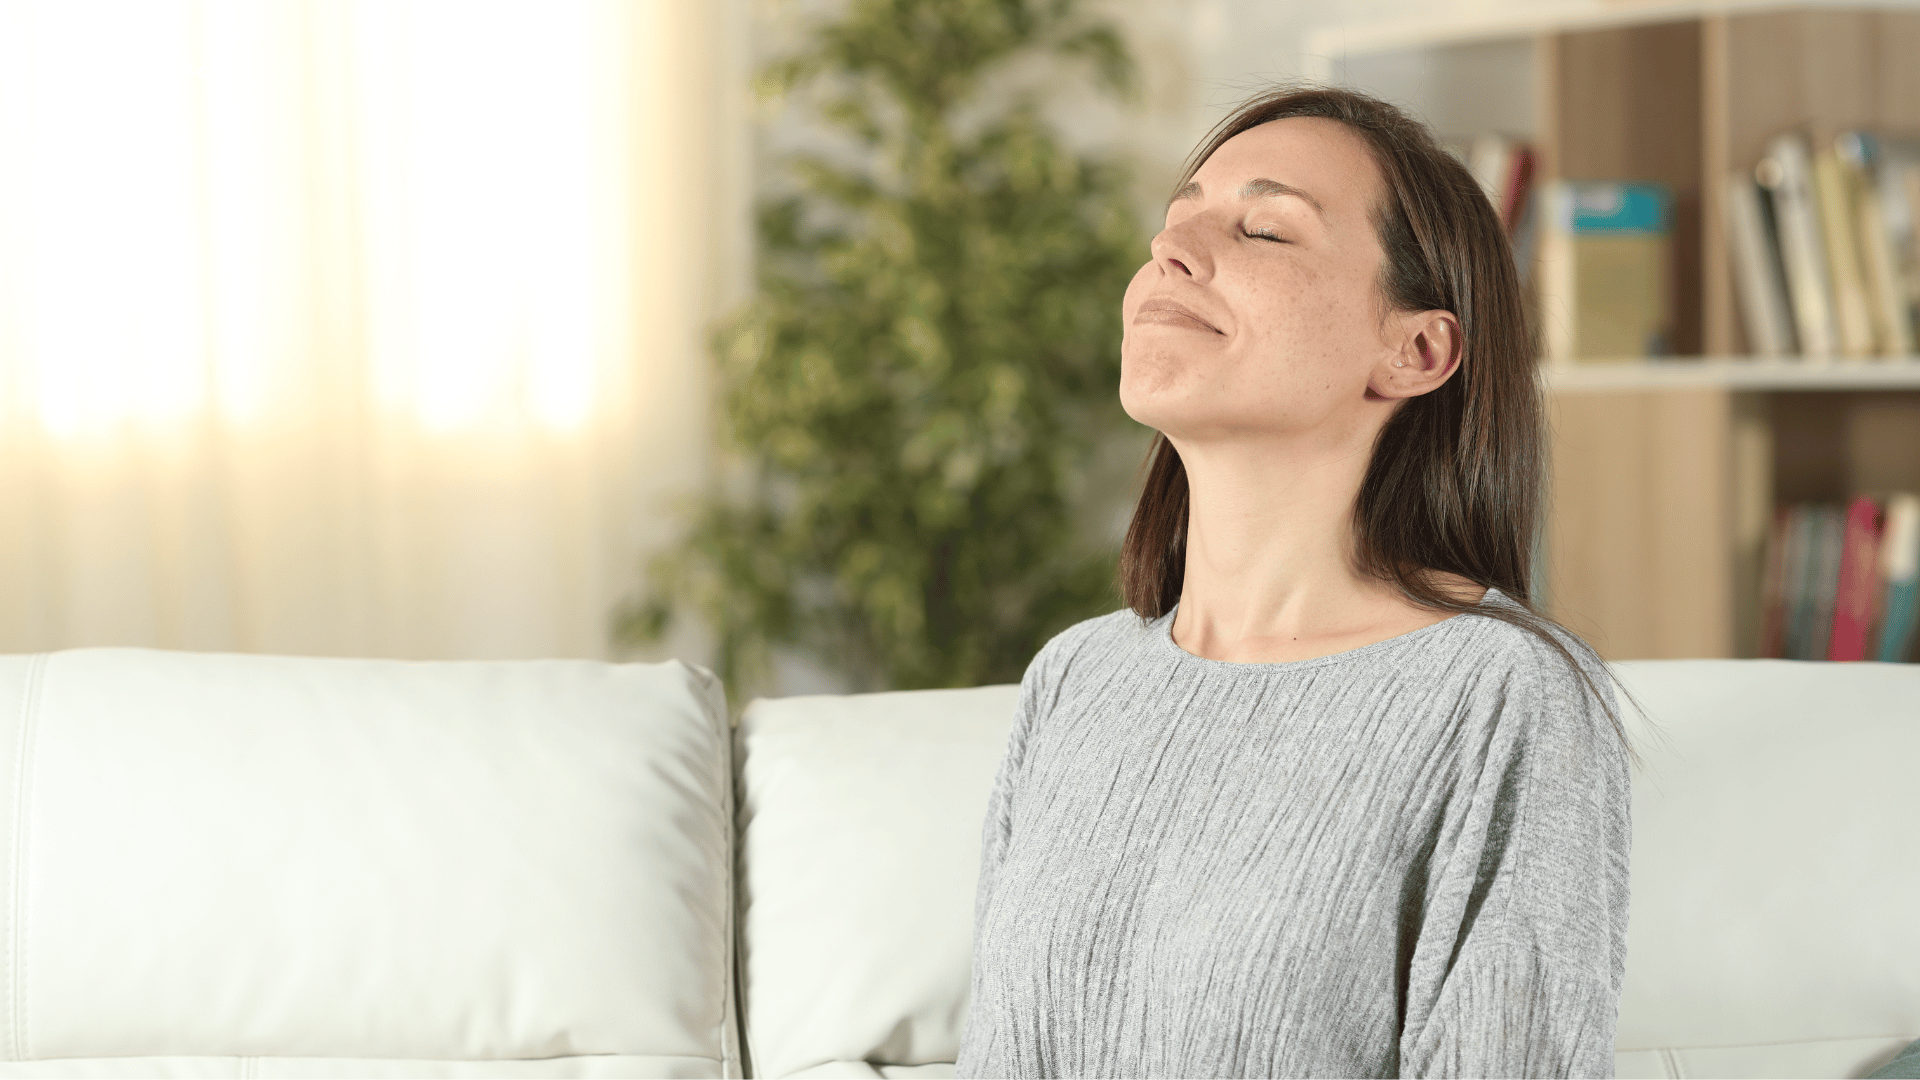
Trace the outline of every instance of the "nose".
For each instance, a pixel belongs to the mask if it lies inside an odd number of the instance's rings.
[[[1166,227],[1151,240],[1150,249],[1153,260],[1164,273],[1190,278],[1201,284],[1211,276],[1211,262],[1197,233],[1201,215],[1194,215],[1179,223]]]

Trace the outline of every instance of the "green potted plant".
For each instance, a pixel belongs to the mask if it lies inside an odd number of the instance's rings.
[[[1146,253],[1125,163],[1068,151],[1045,123],[1033,93],[1007,92],[998,74],[1039,58],[1112,94],[1131,93],[1132,64],[1116,32],[1069,0],[852,0],[839,20],[817,28],[804,50],[761,73],[762,94],[812,93],[824,120],[856,139],[866,159],[856,168],[805,155],[788,162],[798,193],[761,207],[757,296],[713,332],[730,435],[752,468],[750,491],[709,496],[679,547],[653,560],[649,589],[616,615],[615,637],[630,643],[659,639],[677,609],[697,611],[716,637],[716,665],[734,696],[765,683],[770,646],[805,649],[861,688],[918,688],[1016,681],[1038,646],[1068,624],[1115,608],[1113,547],[1083,540],[1074,527],[1068,485],[1100,436],[1128,422],[1117,406],[1120,295]]]

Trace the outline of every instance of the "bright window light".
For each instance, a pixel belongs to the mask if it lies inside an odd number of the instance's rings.
[[[129,424],[166,427],[213,416],[230,425],[270,425],[278,403],[313,392],[315,365],[353,366],[379,409],[410,418],[430,434],[523,425],[565,435],[588,423],[609,372],[627,357],[626,142],[633,130],[617,60],[625,3],[570,0],[0,0],[0,324],[0,391],[10,395],[0,422],[33,424],[56,437],[81,437]]]

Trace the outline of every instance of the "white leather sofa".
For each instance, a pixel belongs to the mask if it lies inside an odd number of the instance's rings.
[[[686,664],[418,663],[96,649],[0,658],[0,1076],[321,1077],[950,1076],[965,1011],[977,835],[1014,701],[1013,687],[756,701],[733,730],[713,678]],[[1642,745],[1649,766],[1635,777],[1634,905],[1616,1059],[1620,1077],[1863,1076],[1920,1032],[1920,667],[1763,661],[1663,661],[1619,665],[1671,739]]]

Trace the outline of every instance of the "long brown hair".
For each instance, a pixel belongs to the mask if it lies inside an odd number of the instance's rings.
[[[1454,376],[1430,393],[1403,400],[1379,434],[1354,507],[1358,570],[1393,585],[1411,602],[1431,610],[1491,617],[1531,632],[1554,649],[1593,691],[1635,761],[1623,723],[1571,650],[1606,668],[1590,645],[1543,614],[1531,592],[1531,571],[1542,496],[1545,416],[1537,366],[1511,247],[1492,206],[1469,171],[1438,143],[1424,125],[1388,103],[1345,89],[1280,86],[1251,97],[1217,125],[1187,161],[1176,192],[1226,140],[1259,125],[1282,118],[1315,117],[1341,121],[1368,143],[1388,193],[1375,215],[1384,257],[1379,289],[1393,311],[1448,310],[1459,320],[1463,355]],[[1119,574],[1125,603],[1143,618],[1159,618],[1178,602],[1184,581],[1189,485],[1179,453],[1162,433],[1150,448],[1144,486],[1123,544]],[[1435,571],[1454,574],[1507,595],[1517,606],[1464,604],[1442,592],[1432,576]]]

